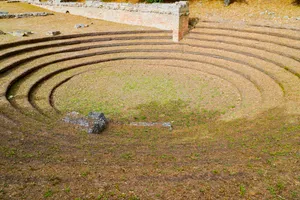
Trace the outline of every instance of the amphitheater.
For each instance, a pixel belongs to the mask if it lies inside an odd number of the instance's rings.
[[[8,111],[1,114],[1,120],[13,120],[8,113],[16,112],[26,116],[29,112],[33,119],[41,119],[55,116],[60,110],[55,104],[55,92],[74,78],[106,67],[113,68],[123,66],[127,71],[129,66],[133,68],[144,66],[148,69],[166,71],[180,73],[183,77],[185,69],[189,73],[197,74],[201,77],[206,77],[207,81],[211,80],[223,93],[218,100],[225,103],[221,106],[231,106],[235,108],[226,115],[233,117],[245,117],[277,107],[287,106],[290,112],[299,112],[300,91],[300,67],[299,61],[300,57],[299,30],[253,25],[248,25],[241,28],[226,27],[219,23],[204,21],[197,24],[181,42],[177,43],[172,42],[172,31],[150,30],[103,32],[98,32],[31,39],[0,45],[1,53],[1,105]],[[230,100],[230,105],[226,102],[226,98]],[[216,101],[211,99],[206,102]]]
[[[119,94],[118,86],[123,85],[122,81],[127,78],[131,80],[159,76],[158,80],[164,87],[163,80],[172,79],[175,83],[176,96],[190,103],[189,109],[202,109],[222,111],[220,119],[227,121],[242,118],[251,118],[275,108],[284,108],[285,112],[291,115],[300,115],[300,28],[293,28],[248,24],[240,26],[234,26],[214,21],[206,21],[201,19],[180,42],[172,42],[172,31],[155,29],[107,31],[68,34],[52,37],[31,38],[0,44],[0,87],[1,102],[0,125],[3,130],[15,130],[22,131],[22,126],[40,126],[57,121],[68,111],[76,110],[85,112],[89,109],[98,109],[89,104],[87,99],[72,101],[74,95],[84,99],[102,92],[106,95],[110,93],[117,98],[129,98],[125,102],[133,102],[124,110],[122,105],[117,115],[107,110],[108,115],[117,116],[134,106],[156,100],[161,100],[158,94],[145,86],[136,87],[141,93]],[[109,103],[113,97],[102,96],[95,101],[103,100]],[[168,88],[164,88],[158,92],[168,93]],[[89,84],[82,82],[91,76]],[[125,77],[117,78],[123,73],[129,73]],[[197,96],[197,90],[201,90],[201,98]],[[113,104],[122,104],[118,101],[112,101]],[[163,96],[172,100],[173,96]],[[117,106],[111,104],[108,109]],[[143,88],[149,89],[150,95]],[[110,79],[106,77],[110,75],[114,77]],[[137,84],[147,83],[142,81]]]

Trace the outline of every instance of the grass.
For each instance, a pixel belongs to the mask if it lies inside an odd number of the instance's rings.
[[[120,121],[175,121],[175,124],[185,124],[189,125],[196,124],[200,121],[209,118],[231,111],[237,101],[238,95],[234,89],[222,87],[215,79],[210,79],[192,71],[187,70],[184,76],[180,76],[183,73],[181,69],[161,68],[153,66],[145,67],[133,67],[125,65],[121,68],[110,67],[110,64],[101,64],[90,66],[91,69],[102,67],[102,69],[97,70],[75,77],[66,83],[55,92],[55,102],[57,107],[64,112],[69,112],[74,110],[86,114],[92,110],[104,112],[110,118]],[[213,102],[218,102],[217,105],[212,106]],[[223,96],[231,96],[229,100]],[[170,75],[169,70],[175,71]],[[88,92],[91,90],[100,92]],[[102,87],[109,84],[109,87]],[[214,96],[213,101],[210,96]],[[73,90],[69,90],[70,86]]]
[[[44,197],[47,198],[53,196],[53,191],[51,189],[47,190],[44,194]]]
[[[300,129],[299,116],[284,115],[282,110],[275,109],[265,113],[252,120],[243,119],[227,122],[211,120],[203,121],[203,125],[186,127],[179,126],[171,132],[167,130],[153,127],[141,128],[133,128],[126,126],[111,126],[109,130],[102,135],[84,135],[72,127],[57,125],[48,136],[39,131],[26,135],[25,143],[21,145],[16,144],[13,148],[17,149],[15,156],[10,156],[11,148],[2,148],[1,159],[6,172],[5,179],[6,187],[0,186],[3,190],[0,194],[4,198],[11,193],[13,181],[18,179],[19,185],[26,186],[24,190],[30,199],[32,193],[37,198],[49,196],[53,198],[73,199],[77,198],[86,199],[130,199],[167,198],[176,196],[180,197],[186,194],[190,197],[217,198],[221,197],[232,198],[239,196],[246,198],[274,198],[297,199],[299,191],[294,182],[300,180],[295,171],[299,170],[297,152]],[[16,141],[13,136],[2,130],[2,139],[0,144],[4,146],[3,142],[10,141],[7,145]],[[41,153],[31,153],[36,156],[24,158],[20,155],[31,151]],[[39,184],[48,189],[42,193],[39,188]],[[33,177],[34,184],[26,181],[29,177]],[[25,172],[18,171],[21,169],[31,169]],[[22,179],[18,176],[22,172]],[[17,196],[22,194],[17,191]],[[76,148],[77,144],[82,148]],[[43,164],[47,162],[47,168]]]
[[[243,185],[240,185],[240,192],[241,196],[244,196],[246,193],[246,189],[245,185],[241,184]]]
[[[117,116],[128,114],[125,118],[119,117],[118,120],[131,121],[174,121],[174,130],[170,131],[156,127],[132,127],[112,123],[108,130],[100,135],[89,135],[75,127],[64,124],[59,120],[44,124],[30,120],[1,105],[0,113],[16,115],[21,124],[0,124],[1,139],[0,144],[0,167],[1,171],[0,182],[0,199],[132,199],[240,199],[299,199],[299,154],[300,116],[287,114],[284,107],[266,111],[252,119],[240,119],[229,121],[218,120],[223,110],[204,108],[198,110],[193,107],[198,102],[207,102],[214,99],[219,102],[226,91],[218,90],[200,76],[194,76],[192,72],[180,80],[181,74],[180,70],[175,77],[162,72],[157,75],[150,71],[120,70],[110,68],[93,72],[98,79],[90,79],[88,84],[83,82],[77,89],[72,91],[66,90],[58,91],[57,98],[62,98],[59,105],[65,109],[75,109],[85,113],[93,109],[113,111],[110,116]],[[233,101],[225,102],[220,107],[225,107],[229,110],[235,108]],[[89,88],[93,91],[104,91],[103,95],[79,90],[81,88]],[[106,109],[101,103],[102,99],[112,103]],[[92,74],[86,74],[74,81],[82,80]],[[9,22],[3,21],[4,28],[10,27]],[[109,82],[110,90],[102,89]],[[73,24],[74,17],[68,24]],[[105,77],[111,77],[110,82]],[[125,101],[119,101],[123,96]],[[70,105],[66,99],[71,100]],[[131,71],[131,74],[123,71]]]

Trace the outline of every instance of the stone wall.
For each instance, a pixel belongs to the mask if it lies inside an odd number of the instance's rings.
[[[19,13],[12,14],[6,13],[8,14],[2,14],[0,11],[0,19],[15,18],[20,18],[35,17],[44,16],[53,15],[53,13],[39,12],[35,12]]]
[[[52,2],[42,3],[35,0],[31,0],[31,4],[42,7],[49,10],[65,13],[69,12],[71,14],[110,21],[115,22],[133,25],[153,27],[165,30],[173,30],[173,41],[177,42],[182,39],[184,35],[188,32],[189,6],[188,2],[184,1],[177,2],[172,4],[161,4],[163,3],[148,4],[140,3],[142,4],[119,3],[106,3],[97,1],[93,1],[87,0],[86,3],[61,3],[60,0],[53,0]]]

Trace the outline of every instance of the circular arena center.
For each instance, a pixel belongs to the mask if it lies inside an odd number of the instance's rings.
[[[45,17],[45,23],[38,28],[42,31],[65,24],[61,29],[62,34],[55,36],[41,35],[37,32],[24,39],[6,35],[0,35],[3,39],[0,45],[0,150],[1,154],[0,169],[5,171],[0,177],[0,199],[39,199],[51,197],[57,199],[203,199],[239,198],[262,199],[268,198],[298,199],[299,195],[299,152],[300,114],[300,20],[281,26],[272,21],[260,23],[240,21],[236,19],[229,21],[197,15],[190,22],[189,33],[179,42],[172,42],[172,31],[110,23],[64,14],[55,13]],[[109,127],[100,135],[88,134],[78,127],[63,122],[61,118],[74,111],[86,116],[91,111],[103,112],[110,121]],[[24,19],[3,19],[3,30],[11,30],[11,25],[24,27],[20,24],[37,25],[40,17]],[[234,9],[244,9],[246,5],[236,2],[225,8],[210,2],[204,2],[210,8],[229,14],[235,13]],[[159,127],[140,127],[130,126],[130,122],[171,122],[173,131]],[[90,23],[90,27],[74,30],[74,22]],[[191,11],[196,13],[195,4],[191,4]]]
[[[161,104],[166,104],[172,101],[183,101],[188,111],[212,110],[219,113],[225,118],[248,117],[273,108],[287,104],[293,105],[299,102],[300,91],[299,50],[299,29],[284,29],[250,25],[240,28],[227,27],[215,22],[199,22],[181,42],[175,43],[171,41],[171,32],[158,30],[119,31],[113,32],[97,32],[24,40],[1,45],[1,84],[2,104],[8,109],[12,109],[23,115],[30,113],[34,119],[52,118],[59,114],[74,110],[85,113],[94,110],[102,111],[117,119],[134,116],[139,105],[154,102]],[[297,106],[289,110],[297,111]]]

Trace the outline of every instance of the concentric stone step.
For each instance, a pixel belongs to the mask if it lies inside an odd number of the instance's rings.
[[[270,27],[250,26],[231,27],[216,23],[206,22],[200,22],[181,43],[172,43],[171,38],[171,33],[166,31],[128,31],[78,34],[27,40],[0,45],[0,82],[1,106],[9,107],[12,112],[18,112],[24,117],[43,122],[59,115],[59,107],[55,104],[56,92],[71,80],[96,70],[125,68],[129,66],[136,68],[143,66],[149,70],[165,69],[172,73],[172,69],[191,71],[217,80],[224,81],[224,87],[232,87],[237,96],[235,108],[225,115],[239,117],[250,116],[281,105],[291,101],[300,102],[300,36],[298,30],[288,30]],[[8,111],[2,111],[0,121],[7,123],[12,122],[17,123],[18,119],[15,114],[10,117]]]

